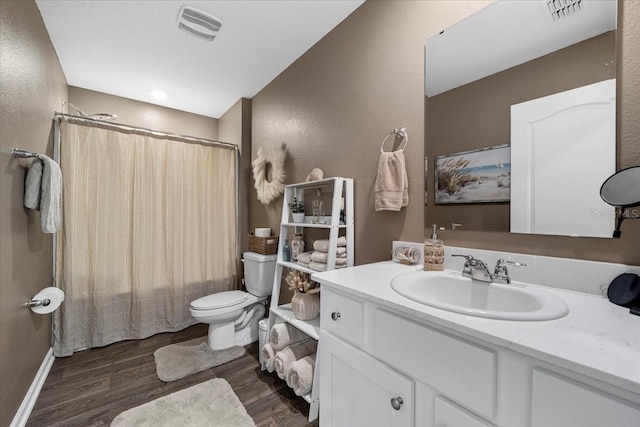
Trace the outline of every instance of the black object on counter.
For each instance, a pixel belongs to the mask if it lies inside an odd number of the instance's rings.
[[[638,275],[631,273],[623,273],[616,277],[611,283],[607,292],[607,296],[612,303],[631,309],[631,314],[640,315],[640,278]]]

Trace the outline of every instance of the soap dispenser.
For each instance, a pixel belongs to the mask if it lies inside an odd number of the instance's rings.
[[[444,242],[438,238],[436,230],[438,225],[434,224],[432,226],[432,232],[431,239],[426,239],[424,247],[424,271],[444,271]]]

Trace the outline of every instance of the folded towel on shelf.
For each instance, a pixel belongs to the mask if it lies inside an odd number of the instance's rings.
[[[41,228],[43,233],[55,233],[59,230],[61,223],[61,204],[62,182],[62,174],[59,165],[52,159],[44,155],[40,155],[43,165],[40,205],[41,216],[40,214]]]
[[[261,348],[264,363],[268,372],[271,373],[274,371],[274,360],[276,352],[273,347],[270,341],[264,345],[262,349]]]
[[[313,379],[316,356],[314,353],[296,361],[291,364],[286,378],[288,386],[293,389],[294,393],[298,396],[303,396],[311,392],[313,384]]]
[[[296,342],[307,340],[308,336],[293,326],[287,323],[280,323],[272,326],[269,336],[272,347],[276,352]]]
[[[309,268],[313,270],[321,272],[323,271],[327,271],[328,267],[329,266],[325,263],[312,262],[309,264]],[[341,265],[336,264],[335,269],[345,268],[347,264],[343,264]]]
[[[375,201],[374,206],[376,211],[390,210],[391,211],[398,211],[403,207],[408,206],[408,180],[403,150],[391,152],[381,152],[375,186]]]
[[[25,182],[24,197],[24,206],[30,209],[36,210],[40,210],[40,205],[41,189],[43,166],[42,162],[34,158],[28,170]]]
[[[306,268],[309,268],[309,263],[303,262],[299,260],[297,262],[298,266],[299,265]]]
[[[303,252],[305,253],[298,254],[297,259],[299,263],[301,262],[307,264],[311,262],[311,256],[312,252],[310,251],[308,252]]]
[[[306,356],[316,352],[317,345],[317,341],[311,339],[293,344],[277,352],[274,358],[274,367],[277,374],[281,379],[286,379],[286,376],[291,364],[297,360],[301,359]]]
[[[329,248],[329,239],[320,239],[313,242],[313,249],[317,251],[326,252],[328,252]],[[342,236],[337,239],[337,246],[340,247],[344,247],[347,245],[346,236]]]
[[[327,263],[328,261],[328,254],[324,252],[316,251],[314,251],[311,256],[311,261],[321,263]],[[342,254],[336,255],[336,265],[346,265],[347,262],[346,257],[346,253]]]

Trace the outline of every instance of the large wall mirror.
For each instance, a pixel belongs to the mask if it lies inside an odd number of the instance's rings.
[[[426,54],[425,229],[434,223],[450,228],[452,224],[461,224],[462,229],[573,236],[612,237],[616,211],[600,199],[599,190],[605,179],[616,171],[615,101],[617,1],[613,0],[499,0],[426,41]]]

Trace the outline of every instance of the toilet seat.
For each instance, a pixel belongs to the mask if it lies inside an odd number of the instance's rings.
[[[224,308],[238,305],[247,300],[249,294],[245,292],[237,290],[232,291],[227,291],[204,296],[191,302],[191,308],[195,310],[211,310]]]

